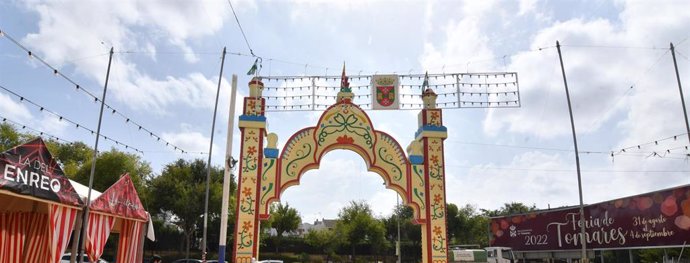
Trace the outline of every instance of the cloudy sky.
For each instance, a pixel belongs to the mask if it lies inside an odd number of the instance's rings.
[[[399,73],[518,72],[522,107],[506,109],[445,109],[444,120],[450,137],[445,142],[447,200],[458,205],[472,204],[480,208],[495,209],[514,201],[543,208],[578,204],[576,167],[566,101],[555,42],[560,40],[569,83],[579,146],[585,203],[591,203],[690,183],[688,142],[669,43],[676,44],[681,80],[687,82],[690,71],[690,2],[686,1],[391,1],[231,0],[253,52],[263,58],[262,75],[337,75],[345,60],[349,74]],[[151,163],[156,173],[176,158],[208,158],[199,152],[208,152],[214,99],[219,73],[221,49],[228,48],[212,156],[214,165],[222,165],[225,151],[231,74],[239,74],[239,99],[248,93],[246,73],[254,61],[226,0],[137,1],[133,0],[71,1],[0,1],[0,29],[7,34],[0,41],[0,116],[18,124],[71,141],[95,142],[92,134],[65,119],[95,131],[99,106],[85,91],[101,97],[110,46],[115,50],[106,101],[111,107],[104,115],[102,133],[112,139],[143,151],[142,158]],[[351,200],[366,200],[378,215],[388,216],[396,202],[395,192],[385,189],[380,175],[367,172],[365,162],[352,151],[335,151],[325,155],[320,169],[306,172],[299,186],[286,190],[282,199],[297,208],[307,223],[317,218],[335,218],[340,208]],[[417,111],[368,111],[376,129],[390,133],[404,146],[414,138]],[[315,125],[321,112],[273,112],[268,115],[269,130],[279,135],[279,147],[298,129]],[[13,43],[10,36],[80,86],[80,90]],[[100,148],[133,151],[110,140],[101,140]],[[193,153],[182,155],[174,146]],[[235,142],[233,152],[237,157],[239,144]],[[237,127],[231,132],[239,138]]]

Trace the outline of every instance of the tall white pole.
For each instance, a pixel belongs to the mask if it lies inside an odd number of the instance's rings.
[[[232,152],[233,135],[234,131],[235,110],[235,106],[237,90],[237,75],[233,74],[232,77],[232,87],[230,105],[227,131],[226,154],[222,198],[221,221],[219,247],[219,262],[223,263],[225,259],[226,249],[227,234],[228,214],[230,182],[233,165]]]

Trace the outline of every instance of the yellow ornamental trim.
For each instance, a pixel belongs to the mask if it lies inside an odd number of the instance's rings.
[[[377,79],[376,80],[376,84],[379,85],[392,85],[395,83],[396,79],[392,77],[381,77]]]

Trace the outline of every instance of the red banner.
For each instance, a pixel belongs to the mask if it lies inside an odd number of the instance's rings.
[[[681,246],[686,242],[690,243],[690,185],[584,206],[586,237],[587,249],[645,247],[668,246]],[[490,225],[492,236],[491,245],[510,247],[517,251],[562,250],[581,249],[581,244],[579,207],[558,210],[542,211],[526,214],[496,218],[492,218]]]
[[[148,220],[145,209],[143,207],[130,177],[129,174],[124,174],[118,181],[105,191],[95,200],[91,204],[91,210],[103,212],[114,215],[118,215],[127,218],[144,220]]]
[[[0,189],[8,190],[19,194],[32,196],[74,206],[80,206],[82,203],[74,189],[56,161],[49,152],[43,140],[39,137],[27,143],[15,147],[0,154]]]

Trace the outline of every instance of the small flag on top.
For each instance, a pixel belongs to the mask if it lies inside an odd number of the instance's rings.
[[[346,70],[345,61],[343,64],[343,68],[341,78],[341,92],[351,92],[349,85],[348,77],[346,75]]]
[[[424,93],[425,89],[429,87],[429,81],[428,72],[429,71],[425,72],[424,80],[421,88],[422,93]]]
[[[256,74],[258,68],[258,64],[259,58],[257,58],[253,64],[252,66],[247,73],[247,75],[252,75]]]

